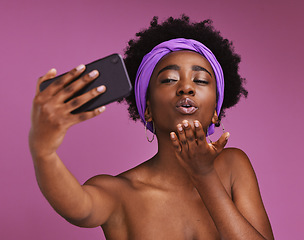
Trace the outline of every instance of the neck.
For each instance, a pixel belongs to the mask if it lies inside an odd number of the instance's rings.
[[[193,185],[188,175],[180,164],[175,152],[175,150],[171,142],[169,133],[158,133],[157,137],[158,141],[158,151],[156,155],[152,158],[154,168],[159,175],[162,176],[165,182],[175,185],[193,188]]]

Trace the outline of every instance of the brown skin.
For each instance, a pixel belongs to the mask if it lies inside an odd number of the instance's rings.
[[[33,106],[32,123],[29,140],[38,183],[42,192],[56,211],[73,224],[84,227],[102,226],[107,239],[133,240],[140,239],[172,239],[176,240],[195,239],[273,239],[271,227],[261,199],[256,178],[248,158],[240,149],[224,148],[230,133],[225,133],[216,143],[208,144],[205,137],[207,128],[211,122],[217,122],[216,105],[216,85],[212,69],[207,60],[197,53],[186,51],[181,51],[168,54],[157,65],[151,78],[149,89],[149,98],[145,115],[147,121],[154,121],[158,143],[158,153],[149,160],[134,168],[117,176],[99,175],[90,179],[82,186],[65,167],[56,152],[68,128],[76,123],[98,115],[104,108],[86,114],[70,115],[72,110],[102,92],[95,90],[73,102],[63,102],[87,82],[96,78],[87,76],[74,82],[73,88],[67,91],[65,85],[77,77],[83,70],[72,70],[71,74],[63,77],[61,82],[52,85],[42,92],[37,91]],[[176,101],[186,97],[190,98],[197,104],[197,110],[191,114],[183,114],[176,109]],[[55,76],[56,72],[52,70],[39,80],[38,85],[43,81]],[[193,70],[194,64],[203,67],[209,71],[211,75],[204,71]],[[178,65],[179,69],[167,69],[158,74],[160,70],[169,65]]]

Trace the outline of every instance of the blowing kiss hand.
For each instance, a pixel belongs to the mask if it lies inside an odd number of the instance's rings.
[[[200,122],[196,120],[193,122],[194,130],[186,119],[182,123],[177,125],[177,136],[175,132],[171,132],[170,135],[171,140],[174,147],[177,158],[182,166],[190,176],[205,175],[214,170],[214,161],[218,155],[222,152],[227,142],[230,135],[228,132],[223,133],[223,135],[215,142],[211,143],[207,143],[206,136],[203,130],[202,126]],[[183,111],[188,108],[187,105],[183,106],[183,99],[179,108]],[[189,111],[193,111],[195,108],[195,106],[191,106]],[[185,100],[184,103],[189,104],[189,100]]]

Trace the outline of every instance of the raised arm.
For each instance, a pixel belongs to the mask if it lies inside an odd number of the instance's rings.
[[[72,111],[98,95],[105,91],[105,87],[101,86],[73,99],[69,100],[74,94],[96,78],[100,74],[96,70],[78,79],[79,75],[84,71],[85,65],[81,65],[56,80],[44,90],[40,93],[39,86],[43,81],[56,77],[56,70],[52,69],[42,77],[38,81],[36,93],[33,103],[32,112],[32,123],[29,135],[29,143],[35,170],[37,181],[42,193],[57,212],[73,224],[88,227],[98,226],[104,223],[115,209],[118,199],[105,189],[92,185],[81,186],[77,180],[67,169],[57,154],[56,151],[62,142],[67,131],[71,126],[85,120],[95,117],[106,109],[102,107],[93,111],[76,114],[71,114]],[[99,217],[95,216],[98,211]]]
[[[216,142],[211,144],[207,143],[201,124],[197,121],[194,121],[194,131],[189,123],[185,122],[178,126],[178,137],[175,133],[171,133],[171,140],[176,149],[176,154],[181,164],[190,176],[218,230],[222,239],[244,239],[248,240],[253,239],[273,239],[271,227],[260,196],[259,189],[254,172],[246,155],[241,151],[237,149],[227,149],[223,151],[229,137],[229,133],[224,133],[220,139]],[[218,174],[215,169],[215,158],[217,161],[226,161],[226,170],[231,172],[231,192],[232,198],[230,197],[221,181]]]

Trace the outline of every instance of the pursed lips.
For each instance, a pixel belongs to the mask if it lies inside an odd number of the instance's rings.
[[[187,97],[188,98],[183,98],[179,100],[176,104],[176,110],[182,114],[192,114],[197,111],[198,108],[196,102],[191,99]]]

